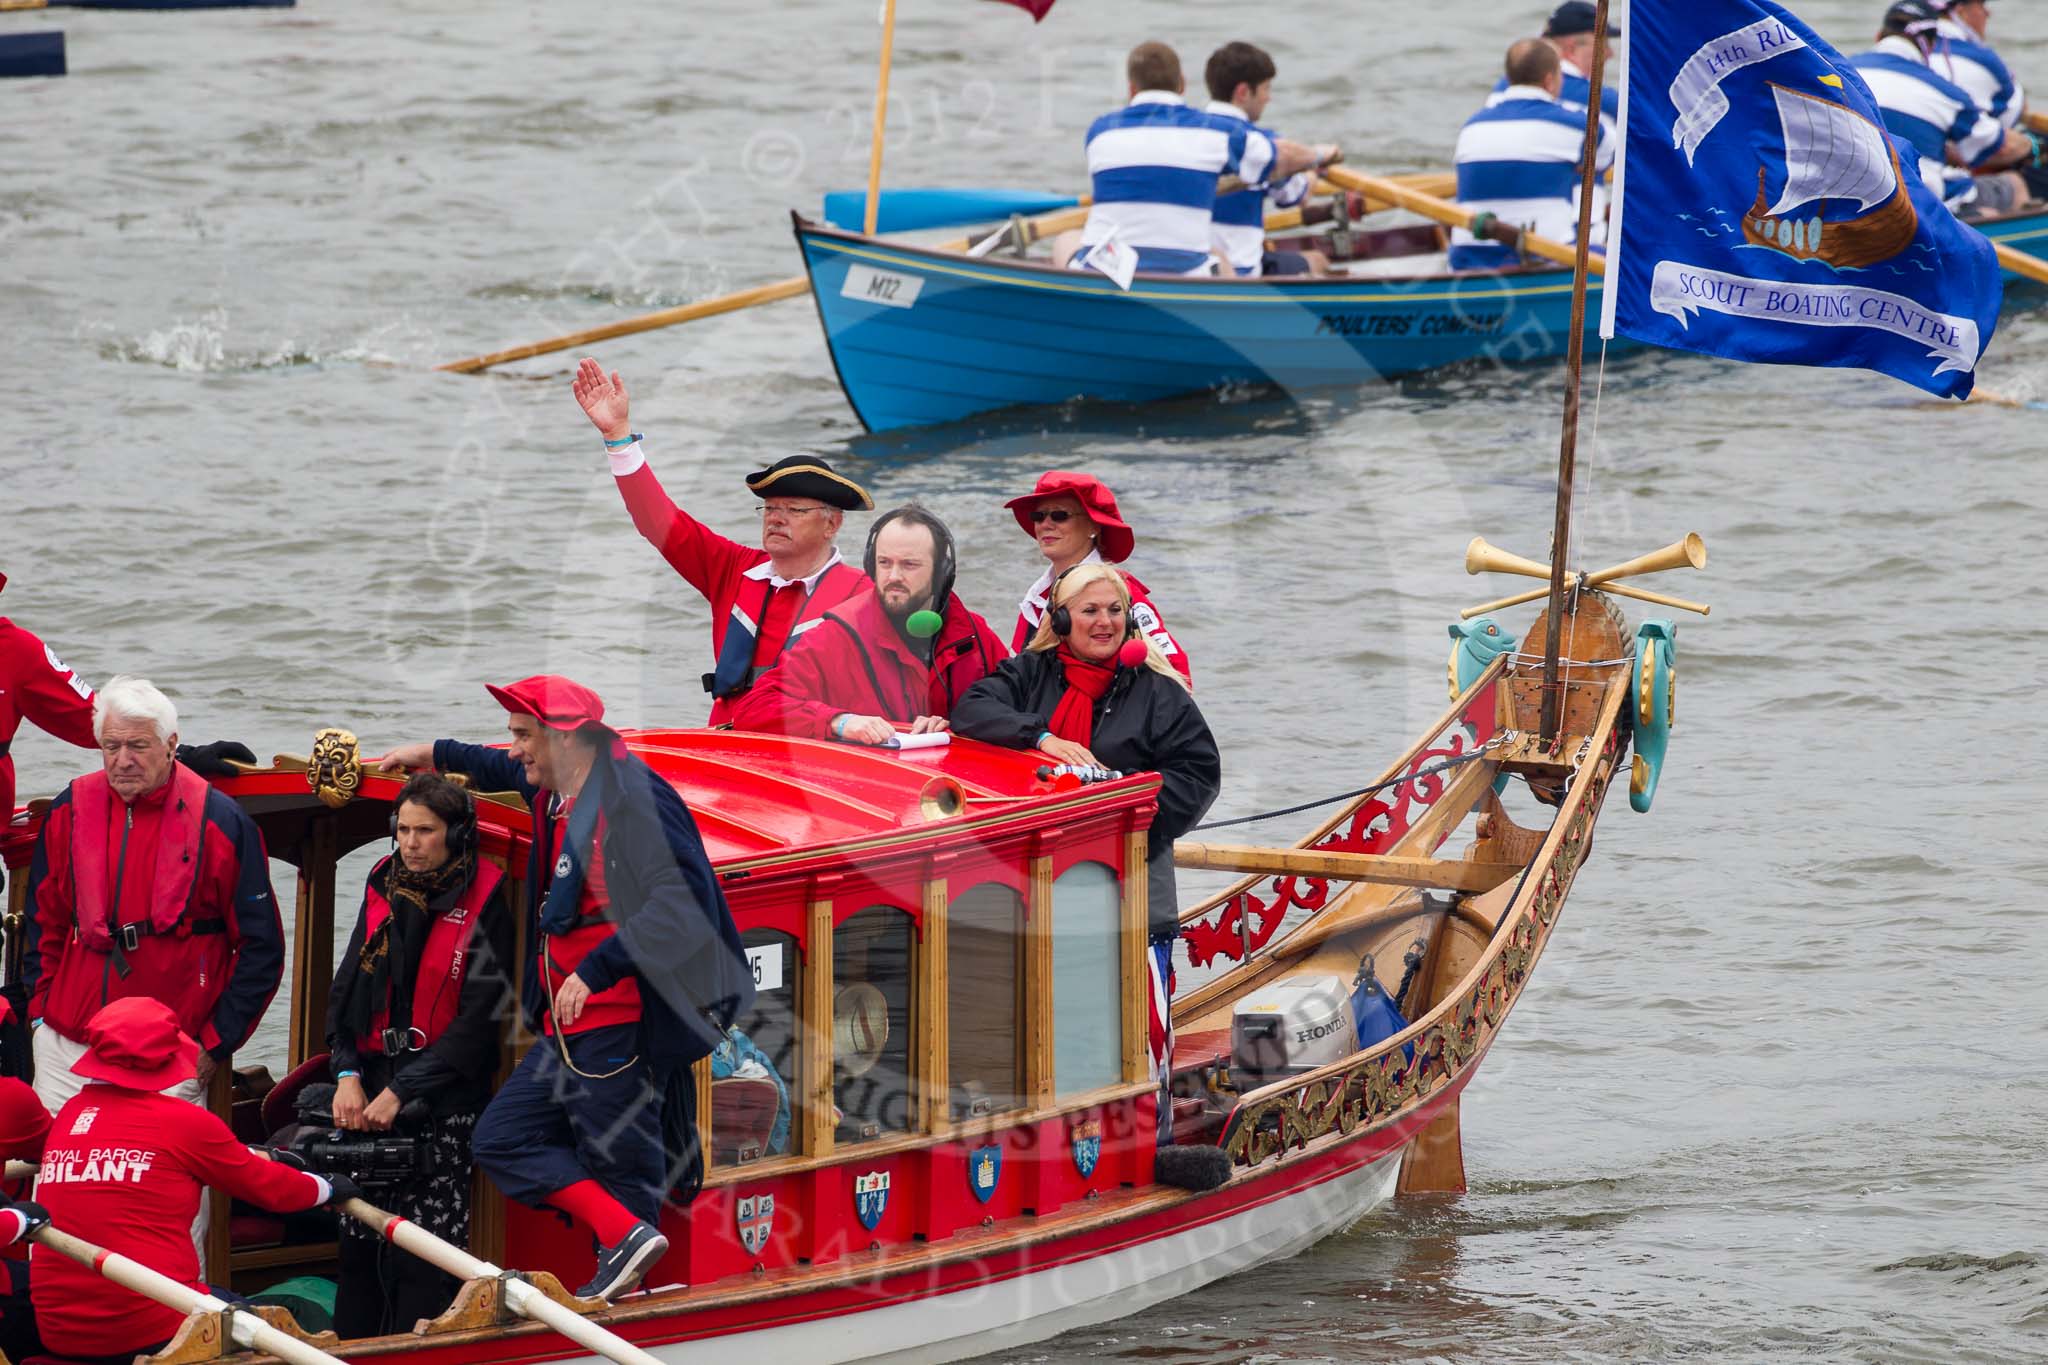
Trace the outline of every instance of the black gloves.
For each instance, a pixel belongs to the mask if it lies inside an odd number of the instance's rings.
[[[350,1199],[358,1199],[363,1197],[363,1191],[350,1176],[339,1174],[328,1174],[323,1177],[329,1182],[333,1192],[326,1205],[330,1207],[335,1207]]]
[[[5,1244],[26,1240],[51,1223],[51,1217],[45,1208],[36,1202],[25,1200],[0,1201],[0,1210],[10,1211],[18,1215],[23,1225],[21,1232]]]
[[[203,745],[179,745],[176,758],[200,776],[235,776],[234,769],[228,766],[226,759],[252,765],[256,763],[256,756],[248,747],[236,741],[226,740]]]

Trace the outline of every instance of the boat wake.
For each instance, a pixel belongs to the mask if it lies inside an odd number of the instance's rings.
[[[385,352],[372,339],[332,348],[302,344],[288,339],[261,349],[229,348],[226,311],[212,310],[194,321],[178,320],[168,327],[139,337],[106,336],[98,341],[97,350],[102,359],[159,366],[186,373],[241,373],[336,363],[399,364],[400,358]]]

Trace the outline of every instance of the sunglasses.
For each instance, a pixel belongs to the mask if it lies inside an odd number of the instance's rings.
[[[1049,520],[1056,525],[1063,525],[1075,515],[1070,509],[1049,509],[1040,508],[1032,510],[1031,519],[1034,524],[1039,524]]]

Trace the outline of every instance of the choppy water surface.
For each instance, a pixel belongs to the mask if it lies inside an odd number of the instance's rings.
[[[2043,414],[1985,405],[1944,411],[1875,376],[1751,369],[1656,353],[1613,360],[1584,466],[1579,559],[1596,566],[1702,531],[1713,567],[1674,591],[1712,599],[1713,618],[1682,623],[1683,722],[1654,815],[1634,817],[1617,795],[1551,952],[1465,1104],[1470,1194],[1396,1207],[1317,1249],[1133,1319],[1016,1354],[1018,1360],[2048,1359],[2042,893],[2036,694],[2048,650],[2039,604]],[[517,6],[318,0],[286,13],[0,15],[0,32],[65,27],[73,75],[0,87],[0,366],[5,373],[3,604],[94,677],[140,670],[180,698],[188,735],[302,752],[316,725],[346,722],[373,743],[498,726],[478,680],[562,669],[598,685],[623,723],[696,719],[706,610],[630,529],[558,358],[475,379],[428,372],[433,363],[795,273],[786,215],[864,172],[873,4]],[[1441,707],[1445,621],[1507,588],[1461,575],[1466,538],[1544,553],[1561,384],[1557,367],[1481,369],[1353,393],[1051,415],[1039,424],[871,440],[842,403],[810,307],[801,301],[607,345],[670,490],[735,535],[750,532],[742,474],[794,449],[826,453],[891,501],[922,496],[969,541],[962,591],[1002,621],[1038,562],[998,503],[1050,464],[1105,476],[1140,529],[1139,568],[1188,642],[1230,767],[1219,815],[1258,810],[1358,783]],[[904,1],[888,172],[892,183],[1078,186],[1085,123],[1119,98],[1118,55],[1140,37],[1170,37],[1193,59],[1236,36],[1268,44],[1282,70],[1272,121],[1383,171],[1440,167],[1507,41],[1541,18],[1473,0],[1349,16],[1317,6],[1067,0],[1043,26],[1001,5]],[[2048,387],[2048,315],[2008,312],[1983,383],[2022,398]],[[1994,20],[2021,72],[2048,84],[2048,15],[2001,5]],[[54,789],[82,758],[31,731],[18,742],[26,793]],[[1875,27],[1876,7],[1829,0],[1804,12],[1843,46]]]

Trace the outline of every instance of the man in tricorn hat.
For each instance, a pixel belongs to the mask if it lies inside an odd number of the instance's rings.
[[[780,658],[785,647],[817,624],[829,610],[868,588],[864,574],[843,559],[835,542],[846,511],[873,509],[869,493],[816,456],[789,456],[747,477],[747,486],[760,500],[761,544],[758,549],[718,535],[676,506],[646,463],[640,437],[629,428],[627,389],[620,377],[585,358],[574,382],[575,398],[603,435],[614,476],[636,528],[711,605],[715,668],[702,679],[714,699],[709,724],[729,723],[734,701]]]
[[[57,656],[56,651],[27,630],[0,615],[0,821],[11,819],[14,810],[15,768],[9,752],[14,735],[26,719],[58,738],[83,748],[98,747],[93,731],[93,688]],[[0,591],[8,579],[0,573]]]
[[[594,1275],[579,1293],[610,1300],[632,1289],[668,1249],[658,1223],[664,1197],[687,1203],[702,1177],[688,1067],[718,1044],[733,1021],[753,1005],[754,987],[736,928],[690,811],[672,786],[633,754],[604,720],[604,703],[594,691],[565,677],[542,675],[487,689],[507,711],[508,750],[448,740],[399,746],[374,761],[382,769],[423,768],[465,773],[483,790],[519,790],[533,812],[534,830],[526,875],[529,952],[522,1005],[526,1023],[540,1038],[484,1111],[474,1132],[473,1158],[504,1194],[527,1205],[560,1209],[588,1227],[600,1242]]]

